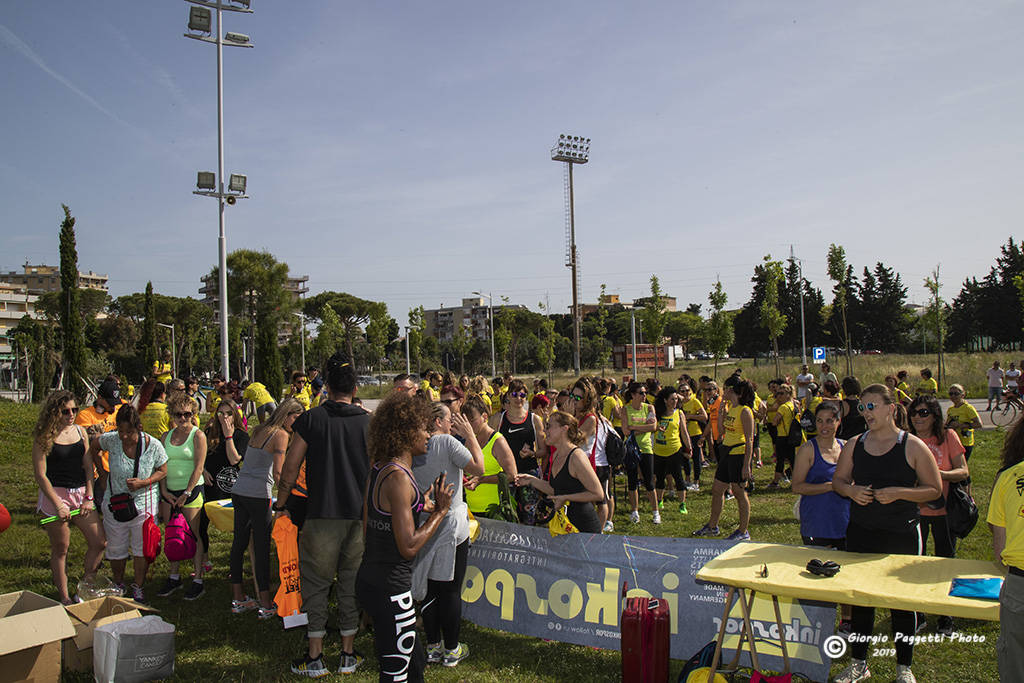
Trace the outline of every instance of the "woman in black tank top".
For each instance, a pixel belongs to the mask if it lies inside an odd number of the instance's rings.
[[[841,452],[833,478],[833,488],[838,494],[852,499],[847,537],[847,551],[858,552],[920,555],[922,550],[918,518],[918,504],[932,501],[941,495],[941,480],[935,460],[927,446],[918,438],[899,429],[896,423],[896,410],[902,410],[886,386],[876,384],[865,388],[855,409],[865,420],[867,430],[861,437],[847,442]],[[856,607],[852,607],[852,632],[864,637],[851,644],[852,662],[847,672],[849,681],[868,677],[866,657],[874,622],[874,607]],[[916,613],[892,609],[891,620],[899,674],[912,665],[913,645],[908,639],[915,634],[917,626]]]
[[[361,605],[371,616],[375,625],[374,634],[380,681],[422,681],[426,657],[415,630],[416,615],[411,592],[411,564],[417,553],[438,528],[450,506],[453,487],[445,484],[443,472],[432,487],[433,501],[426,500],[417,487],[411,471],[413,456],[425,454],[429,435],[427,427],[431,414],[429,403],[415,396],[393,392],[379,406],[370,422],[368,445],[373,466],[367,482],[363,511],[365,549],[356,580],[356,595]],[[432,507],[426,522],[417,529],[416,522],[419,511]]]
[[[44,525],[49,537],[51,549],[50,566],[54,583],[62,604],[70,604],[66,563],[70,540],[71,523],[81,530],[87,542],[83,580],[87,582],[94,576],[99,566],[106,541],[100,518],[95,512],[93,492],[92,462],[89,458],[85,430],[75,424],[78,408],[74,395],[68,391],[58,391],[51,394],[42,408],[33,433],[33,461],[35,477],[39,490],[37,509],[46,518],[55,518]]]
[[[541,420],[528,409],[526,385],[521,380],[513,379],[506,394],[508,401],[508,408],[492,419],[491,426],[504,436],[515,459],[517,472],[529,472],[534,473],[538,470],[537,455],[537,446],[543,443],[543,432]]]
[[[555,448],[551,469],[554,474],[549,482],[529,474],[521,474],[516,477],[517,486],[532,486],[550,497],[556,509],[568,503],[568,519],[582,533],[600,533],[601,524],[594,504],[604,500],[601,484],[587,456],[578,446],[584,438],[574,417],[560,411],[548,418],[546,443]]]

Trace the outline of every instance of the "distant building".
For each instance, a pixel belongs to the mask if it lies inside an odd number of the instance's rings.
[[[455,330],[461,327],[468,329],[472,339],[487,340],[490,335],[490,326],[487,299],[483,297],[463,298],[460,306],[424,310],[425,334],[434,337],[440,342],[451,342],[454,338]],[[526,310],[526,306],[518,305],[499,305],[494,307],[496,315],[499,310],[507,308]]]
[[[583,317],[595,312],[602,306],[623,305],[618,294],[605,294],[604,301],[597,303],[583,303],[579,304],[580,316]],[[628,303],[625,307],[629,308]],[[571,304],[569,307],[571,313]]]
[[[653,369],[656,364],[663,369],[670,369],[675,367],[675,361],[684,357],[679,346],[674,346],[667,344],[656,347],[650,344],[636,344],[636,361],[637,369]],[[631,370],[633,366],[633,345],[615,345],[612,349],[613,368],[620,370]]]
[[[0,362],[6,363],[13,360],[13,351],[11,343],[10,334],[26,314],[35,320],[43,317],[36,310],[35,305],[38,299],[38,295],[28,293],[26,286],[18,286],[0,282]]]
[[[661,299],[665,306],[666,311],[673,312],[677,310],[677,302],[675,297],[673,297],[662,295]],[[648,296],[640,298],[634,300],[633,307],[644,307],[653,302],[653,297]]]
[[[22,287],[30,294],[36,295],[61,290],[60,275],[60,268],[56,266],[40,265],[32,265],[26,262],[23,266],[23,272],[11,271],[5,274],[0,275],[0,283],[5,283],[18,287]],[[108,292],[108,275],[91,272],[86,273],[79,270],[78,287],[98,290]]]

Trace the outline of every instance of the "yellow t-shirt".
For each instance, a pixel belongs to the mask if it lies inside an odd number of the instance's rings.
[[[206,404],[207,412],[212,415],[216,412],[217,407],[221,401],[221,396],[211,389],[206,395]]]
[[[311,403],[311,397],[308,384],[304,386],[302,390],[295,392],[293,387],[290,385],[285,388],[283,394],[284,398],[292,397],[299,401],[302,405],[304,410],[309,410]]]
[[[155,379],[160,382],[165,384],[172,379],[172,366],[170,363],[166,363],[159,361],[153,363],[152,373]]]
[[[621,427],[621,420],[619,412],[621,409],[622,403],[618,396],[612,395],[607,395],[601,398],[601,411],[603,416],[610,421],[613,427]]]
[[[922,379],[917,388],[917,394],[920,395],[925,394],[936,395],[938,392],[938,384],[934,377],[927,379]]]
[[[801,429],[799,422],[799,417],[794,410],[795,405],[791,400],[778,407],[778,413],[781,417],[777,433],[780,438],[788,436],[792,428]],[[802,436],[801,443],[805,440]]]
[[[689,415],[699,414],[703,406],[699,398],[691,394],[691,398],[680,405],[680,409],[685,413]],[[692,437],[702,435],[703,429],[696,419],[687,419],[687,432]]]
[[[264,385],[258,382],[251,382],[243,391],[242,396],[243,400],[247,400],[252,401],[257,408],[268,403],[274,402],[274,400]]]
[[[955,419],[966,425],[970,425],[975,419],[980,417],[976,409],[965,400],[959,407],[955,406],[951,406],[946,412],[948,418]],[[957,431],[963,446],[971,446],[975,445],[974,429],[970,427],[960,427]]]
[[[431,385],[429,380],[425,379],[420,381],[418,386],[421,391],[423,391],[425,395],[429,395]]]
[[[906,381],[902,381],[897,384],[897,388],[909,395],[911,390],[909,385]]]
[[[682,414],[677,408],[671,415],[658,418],[657,429],[653,434],[653,449],[655,455],[665,457],[673,455],[683,447],[680,432],[681,422],[685,419]]]
[[[730,447],[729,455],[744,455],[745,452],[744,447],[746,442],[746,438],[743,427],[741,416],[744,411],[750,412],[753,417],[750,407],[740,405],[729,408],[724,419],[724,424],[723,445]]]
[[[162,402],[150,402],[140,416],[144,431],[151,436],[158,439],[167,431],[170,429],[170,420],[166,404]]]
[[[990,525],[1006,528],[1006,544],[1002,554],[1002,561],[1009,566],[1024,568],[1024,498],[1017,493],[1017,481],[1024,477],[1024,462],[1020,462],[1005,470],[998,476],[990,498],[987,520]]]

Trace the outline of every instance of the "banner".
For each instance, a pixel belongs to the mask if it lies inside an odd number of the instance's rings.
[[[655,597],[668,602],[671,618],[671,658],[686,660],[718,635],[727,590],[720,585],[696,581],[695,574],[707,561],[734,545],[728,541],[591,534],[573,534],[551,537],[547,529],[480,519],[481,534],[471,547],[462,593],[463,617],[481,626],[558,641],[616,650],[620,649],[619,619],[624,605],[622,597],[623,582],[628,583],[629,595]],[[826,638],[833,634],[835,614],[834,604],[779,598],[791,669],[815,680],[827,680],[831,662],[822,649]],[[752,609],[753,628],[761,668],[779,672],[783,665],[771,597],[758,595]],[[729,616],[723,659],[730,662],[741,632],[742,614],[737,600]],[[749,667],[749,653],[741,660]]]

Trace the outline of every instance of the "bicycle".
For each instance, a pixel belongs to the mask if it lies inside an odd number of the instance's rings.
[[[1000,405],[991,412],[991,419],[994,425],[1002,427],[1008,427],[1013,424],[1016,420],[1024,411],[1024,403],[1019,394],[1012,392],[1006,392]]]

